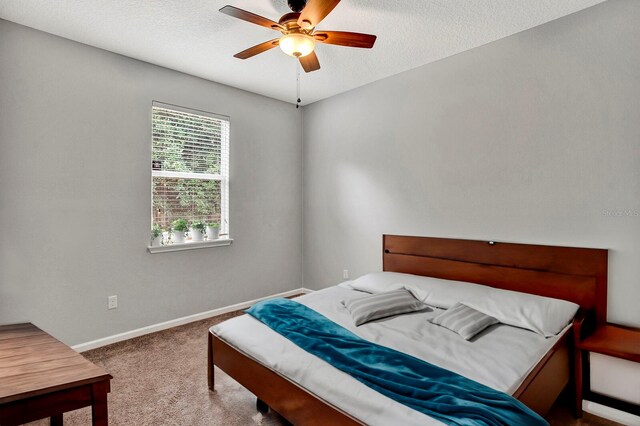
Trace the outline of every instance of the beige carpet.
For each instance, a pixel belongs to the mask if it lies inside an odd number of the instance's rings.
[[[87,358],[106,369],[113,377],[109,399],[109,417],[111,425],[222,425],[227,426],[264,425],[273,426],[287,424],[276,414],[271,412],[264,417],[255,410],[255,397],[219,369],[215,369],[216,393],[208,391],[206,362],[207,352],[207,329],[213,325],[240,313],[232,313],[129,340],[83,353]],[[582,420],[572,420],[567,402],[561,401],[553,409],[549,417],[552,425],[610,426],[617,424],[586,415]],[[64,419],[66,425],[91,425],[90,409],[86,408],[65,414]],[[48,421],[42,420],[29,425],[47,425]]]

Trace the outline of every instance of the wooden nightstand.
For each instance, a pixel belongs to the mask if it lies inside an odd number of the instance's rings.
[[[584,354],[589,353],[594,353],[638,363],[640,363],[640,329],[632,328],[628,328],[612,324],[608,324],[597,328],[594,332],[583,340],[576,343],[576,346],[579,353],[576,359],[581,361],[586,358]],[[640,406],[635,404],[591,392],[590,387],[590,383],[589,368],[585,369],[584,391],[589,400],[594,400],[636,415],[640,415]],[[581,404],[583,387],[579,385],[576,390],[578,394],[578,400]]]

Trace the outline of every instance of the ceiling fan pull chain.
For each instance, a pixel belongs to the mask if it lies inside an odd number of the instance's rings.
[[[296,108],[298,109],[301,101],[300,96],[300,65],[298,61],[296,61],[296,83],[297,89],[296,93],[297,95],[297,99]]]

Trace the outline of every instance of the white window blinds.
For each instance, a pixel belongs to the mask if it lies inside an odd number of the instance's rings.
[[[229,137],[229,118],[199,111],[154,102],[152,108],[152,223],[167,231],[173,221],[183,218],[187,223],[202,222],[209,224],[219,224],[221,237],[228,237],[228,173]]]

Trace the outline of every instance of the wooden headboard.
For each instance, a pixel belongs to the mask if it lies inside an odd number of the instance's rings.
[[[578,248],[441,238],[389,235],[383,235],[383,270],[469,282],[505,289],[572,301],[587,311],[594,311],[597,325],[606,324],[607,310],[607,275],[608,251],[604,249]]]

